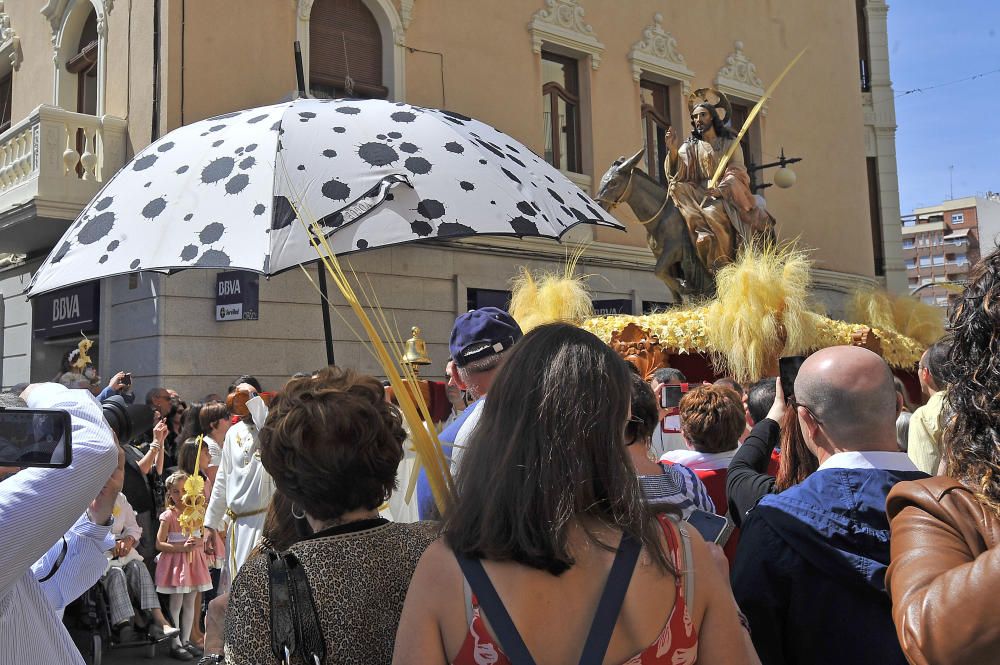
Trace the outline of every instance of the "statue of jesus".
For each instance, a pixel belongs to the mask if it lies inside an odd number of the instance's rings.
[[[742,151],[738,146],[727,164],[717,186],[709,189],[708,184],[720,161],[737,136],[728,124],[731,117],[731,106],[724,94],[711,88],[702,88],[690,94],[689,101],[693,131],[683,145],[672,127],[665,132],[668,151],[666,170],[669,180],[669,194],[686,223],[700,261],[712,274],[733,260],[741,243],[756,239],[773,241],[775,220],[750,191],[750,179],[743,160]]]

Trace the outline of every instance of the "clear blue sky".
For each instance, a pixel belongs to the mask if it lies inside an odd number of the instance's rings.
[[[1000,71],[978,79],[902,96],[905,91],[950,82],[983,72],[1000,69],[1000,0],[891,0],[888,18],[890,73],[896,95],[897,149],[901,212],[906,215],[916,207],[936,204],[949,198],[949,166],[954,165],[954,197],[961,197],[1000,188]]]

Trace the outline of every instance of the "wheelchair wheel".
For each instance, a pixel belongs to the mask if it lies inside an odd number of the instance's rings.
[[[103,656],[103,640],[99,634],[94,634],[92,637],[92,665],[101,665]]]

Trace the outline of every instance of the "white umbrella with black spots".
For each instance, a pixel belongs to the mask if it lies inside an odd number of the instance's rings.
[[[558,238],[580,222],[623,228],[565,176],[514,139],[488,125],[457,113],[377,100],[301,100],[222,115],[179,128],[145,149],[111,179],[77,218],[36,273],[28,292],[31,296],[89,280],[143,270],[167,272],[191,268],[240,269],[271,275],[318,258],[297,212],[308,222],[318,222],[336,255],[413,241],[480,235],[536,236]]]

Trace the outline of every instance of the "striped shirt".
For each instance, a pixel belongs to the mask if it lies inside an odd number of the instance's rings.
[[[71,465],[64,469],[29,468],[0,482],[0,638],[0,665],[49,665],[83,664],[83,660],[31,570],[32,565],[49,552],[74,525],[105,484],[117,465],[117,447],[99,406],[90,393],[82,390],[70,390],[58,384],[44,384],[34,388],[27,398],[28,407],[64,409],[72,415],[73,458]],[[59,578],[73,576],[74,570],[59,573]]]
[[[661,463],[660,467],[664,470],[661,475],[639,475],[639,481],[648,502],[652,505],[665,511],[679,514],[681,520],[687,520],[696,508],[715,514],[715,506],[704,484],[693,471],[681,465],[666,465]]]

